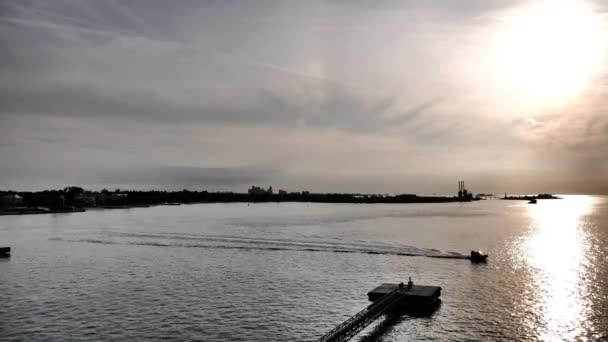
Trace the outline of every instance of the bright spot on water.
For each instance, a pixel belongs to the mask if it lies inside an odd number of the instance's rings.
[[[540,200],[537,205],[529,205],[529,214],[531,218],[531,231],[524,246],[522,257],[526,258],[528,264],[532,269],[534,284],[538,289],[537,293],[540,297],[535,299],[538,305],[531,309],[541,318],[544,324],[538,332],[539,339],[548,341],[571,340],[579,336],[584,329],[581,323],[586,321],[590,304],[587,296],[588,288],[586,269],[586,255],[589,251],[589,243],[585,227],[584,217],[592,211],[592,199],[584,196],[570,196],[563,200]]]

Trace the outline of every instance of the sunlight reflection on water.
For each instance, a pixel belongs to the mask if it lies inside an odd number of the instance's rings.
[[[526,258],[533,274],[534,284],[537,288],[537,305],[533,309],[538,316],[542,318],[543,324],[537,334],[541,340],[553,341],[562,340],[572,340],[582,334],[591,304],[588,295],[588,278],[586,273],[587,253],[589,253],[589,240],[584,218],[592,211],[592,199],[584,196],[574,196],[564,200],[539,201],[538,205],[529,205],[529,214],[531,218],[531,229],[523,247],[522,257]]]

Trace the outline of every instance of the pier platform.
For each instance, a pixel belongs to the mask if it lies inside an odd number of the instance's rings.
[[[418,285],[413,285],[411,290],[407,290],[407,288],[401,289],[400,293],[404,296],[409,297],[431,299],[435,298],[439,298],[441,294],[441,287],[436,286]],[[384,283],[379,286],[368,292],[368,297],[371,302],[375,301],[385,295],[395,290],[399,289],[399,284]]]
[[[347,342],[375,320],[386,313],[397,312],[405,312],[401,310],[426,312],[437,307],[441,293],[441,287],[433,286],[415,285],[407,286],[403,283],[399,284],[393,284],[385,283],[368,292],[368,297],[373,303],[359,312],[318,339],[316,342]]]
[[[398,284],[384,283],[368,292],[368,299],[373,302],[378,300],[391,292],[396,291],[400,298],[400,304],[411,308],[412,309],[425,309],[431,307],[437,303],[441,294],[441,287],[436,286],[418,285],[413,285],[411,289],[408,289],[407,286],[400,288]]]

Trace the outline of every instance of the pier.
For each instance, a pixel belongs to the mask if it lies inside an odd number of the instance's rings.
[[[343,342],[349,340],[360,332],[382,315],[400,309],[407,309],[415,311],[424,311],[431,310],[437,306],[441,292],[441,288],[436,286],[413,285],[410,281],[406,287],[404,284],[393,284],[385,283],[368,292],[368,299],[373,303],[333,329],[315,341],[318,342]]]

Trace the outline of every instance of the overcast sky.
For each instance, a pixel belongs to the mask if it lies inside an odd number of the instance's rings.
[[[553,22],[534,22],[531,27],[539,40],[559,42],[547,47],[555,58],[528,53],[531,48],[506,40],[504,32],[518,32],[531,3],[523,1],[395,1],[336,1],[72,0],[0,0],[0,189],[25,190],[79,185],[98,190],[102,187],[224,190],[243,191],[253,184],[290,190],[390,193],[454,193],[461,178],[474,192],[608,193],[608,64],[601,41],[608,41],[606,8],[589,1],[583,9],[585,21],[556,16],[571,31],[550,38]],[[584,55],[563,56],[563,52],[584,50]],[[540,75],[536,66],[527,61],[542,58]],[[596,25],[576,30],[582,22]]]

